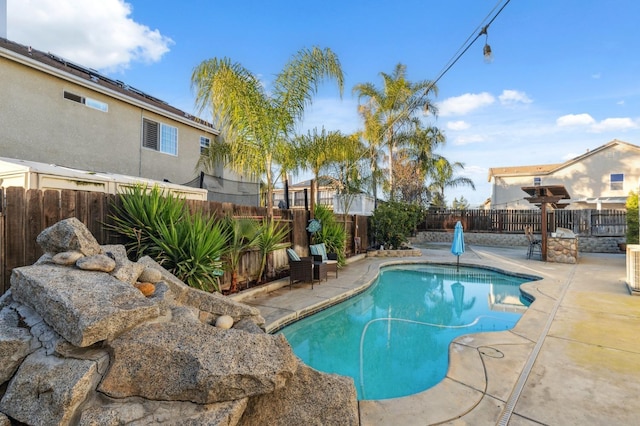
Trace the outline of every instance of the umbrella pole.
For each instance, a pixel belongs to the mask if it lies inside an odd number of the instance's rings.
[[[457,272],[459,272],[459,254],[457,257]]]

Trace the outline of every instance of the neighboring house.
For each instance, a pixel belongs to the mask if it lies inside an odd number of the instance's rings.
[[[560,202],[572,209],[623,209],[628,195],[630,191],[637,191],[640,178],[640,147],[620,140],[615,140],[563,163],[532,166],[498,167],[489,169],[489,180],[492,184],[491,209],[525,209],[536,208],[525,199],[529,195],[522,190],[523,187],[557,185],[564,185],[571,199]]]
[[[177,184],[205,182],[196,166],[202,149],[214,142],[218,132],[210,123],[189,114],[120,81],[109,78],[96,71],[71,62],[50,53],[43,52],[0,38],[0,156],[63,166],[78,169],[132,176]],[[229,201],[228,196],[242,195],[243,204],[257,205],[260,196],[257,190],[252,194],[240,191],[238,182],[245,183],[243,178],[220,166],[214,174],[217,179],[230,181],[226,189],[218,194],[210,191],[208,198],[217,201]]]
[[[318,195],[316,203],[327,207],[336,213],[341,214],[346,210],[343,202],[344,198],[339,197],[336,188],[336,184],[335,180],[329,177],[324,176],[319,178],[316,184],[316,188]],[[311,202],[311,180],[307,180],[302,182],[290,185],[288,186],[289,196],[289,209],[303,209],[310,206]],[[373,198],[362,194],[354,194],[353,197],[347,198],[347,204],[349,204],[348,214],[371,215],[374,209],[374,202]],[[284,204],[285,197],[284,188],[275,188],[273,195],[273,205],[277,207]]]

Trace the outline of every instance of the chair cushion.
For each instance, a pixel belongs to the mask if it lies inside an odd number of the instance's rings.
[[[301,259],[299,256],[293,249],[289,248],[287,249],[287,253],[289,257],[292,261],[300,261]]]
[[[326,248],[324,243],[320,243],[320,244],[311,245],[310,248],[310,253],[313,255],[318,255],[322,256],[322,261],[325,262],[328,260],[327,255]]]

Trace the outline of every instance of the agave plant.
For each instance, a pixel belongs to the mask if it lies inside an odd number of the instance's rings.
[[[260,252],[261,262],[257,279],[258,283],[262,282],[263,274],[267,265],[270,253],[277,250],[289,247],[290,243],[284,241],[289,231],[286,227],[278,226],[271,217],[270,219],[264,219],[259,227],[256,241],[256,245]]]
[[[152,253],[152,249],[155,244],[151,236],[159,236],[159,224],[180,223],[186,213],[185,200],[166,193],[157,186],[153,186],[150,190],[146,185],[135,185],[124,189],[119,195],[120,204],[116,203],[112,204],[113,213],[109,216],[113,223],[104,225],[109,229],[125,236],[126,240],[124,244],[130,257],[136,259]]]
[[[222,224],[213,217],[206,219],[199,213],[187,215],[179,222],[158,222],[158,234],[150,236],[157,248],[156,260],[167,269],[188,285],[206,291],[213,291],[220,292],[220,277],[223,273],[221,259],[225,254],[227,241],[229,237]]]

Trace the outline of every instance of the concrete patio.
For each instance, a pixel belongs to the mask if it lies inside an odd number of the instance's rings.
[[[507,271],[540,276],[541,280],[524,284],[523,289],[536,299],[513,330],[462,336],[450,344],[450,365],[446,378],[433,388],[408,397],[359,403],[361,425],[495,424],[510,425],[637,424],[640,408],[638,401],[640,389],[640,297],[631,297],[625,283],[625,256],[621,254],[582,254],[577,265],[550,263],[526,259],[526,247],[500,247],[468,246],[461,258],[461,264],[487,266]],[[296,284],[289,290],[288,280],[238,294],[234,298],[260,309],[270,332],[293,321],[353,295],[367,287],[376,278],[379,268],[386,264],[407,261],[455,263],[448,244],[430,244],[421,247],[422,256],[408,258],[360,257],[340,270],[339,278],[330,278],[320,284]]]

